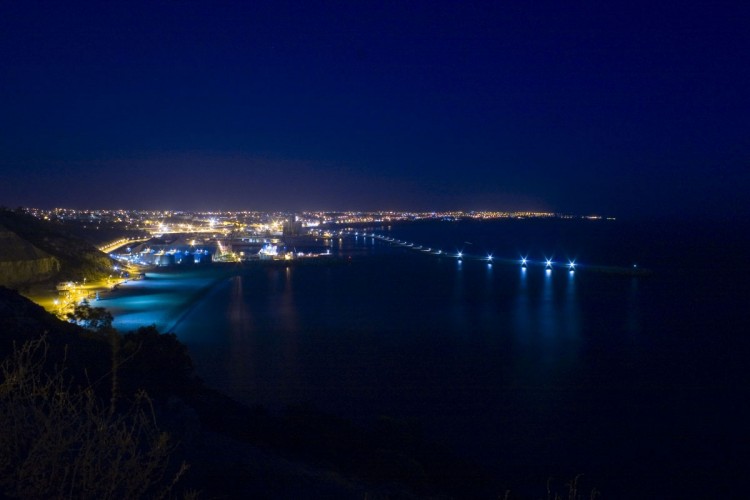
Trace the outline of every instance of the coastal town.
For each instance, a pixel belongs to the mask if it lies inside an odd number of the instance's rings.
[[[173,268],[204,267],[211,264],[256,261],[276,262],[305,261],[331,258],[341,238],[367,235],[384,243],[438,255],[448,255],[442,250],[429,248],[385,236],[392,223],[427,221],[450,221],[508,219],[614,219],[597,215],[584,216],[530,211],[501,212],[496,211],[399,212],[395,211],[353,212],[303,211],[299,213],[247,211],[175,211],[42,209],[28,208],[21,212],[42,222],[55,224],[74,234],[81,236],[109,258],[110,263],[97,273],[71,277],[53,286],[30,286],[26,295],[63,319],[82,301],[96,301],[109,296],[122,284],[143,278],[147,270]],[[456,258],[470,257],[456,254]]]

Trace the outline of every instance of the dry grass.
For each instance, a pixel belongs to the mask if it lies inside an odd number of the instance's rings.
[[[23,344],[2,365],[0,389],[0,486],[7,496],[25,498],[166,498],[172,496],[174,486],[188,468],[184,463],[167,476],[169,460],[173,447],[167,434],[158,430],[148,396],[141,391],[125,408],[115,412],[99,402],[91,388],[73,388],[65,376],[64,367],[45,370],[48,346],[44,338]]]

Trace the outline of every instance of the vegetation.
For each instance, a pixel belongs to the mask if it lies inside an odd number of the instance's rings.
[[[67,315],[69,321],[77,324],[87,329],[102,332],[112,329],[113,316],[104,308],[100,307],[91,307],[88,300],[84,299],[83,301],[75,306],[73,311]]]
[[[0,378],[0,497],[45,498],[157,498],[193,495],[197,489],[209,497],[320,498],[499,498],[529,498],[511,493],[477,465],[454,456],[451,451],[424,438],[419,423],[381,416],[372,426],[358,426],[349,421],[319,412],[310,404],[294,406],[275,416],[260,408],[249,408],[205,386],[195,375],[187,349],[173,334],[160,334],[153,326],[122,334],[113,329],[108,311],[82,303],[70,317],[74,323],[61,321],[13,291],[0,287],[0,359],[4,358]],[[547,499],[580,499],[584,490],[577,481],[550,488]]]
[[[2,382],[0,386],[0,475],[0,485],[7,496],[26,498],[166,498],[188,467],[183,463],[169,482],[164,480],[174,446],[166,433],[157,428],[148,396],[140,391],[127,407],[116,412],[102,406],[91,388],[74,388],[65,374],[65,366],[58,366],[50,372],[46,367],[48,346],[43,336],[40,340],[25,343],[2,366]]]
[[[75,280],[85,277],[89,279],[97,279],[106,277],[111,273],[112,261],[90,243],[71,233],[68,227],[63,224],[40,220],[20,210],[11,211],[0,208],[0,225],[5,227],[36,248],[58,260],[60,264],[60,268],[55,278],[60,281],[71,279]]]
[[[450,451],[423,438],[419,423],[383,417],[370,426],[356,426],[352,422],[319,412],[311,404],[292,406],[280,415],[271,415],[261,408],[248,408],[209,388],[196,377],[187,348],[172,334],[163,334],[150,326],[123,334],[113,329],[111,313],[84,301],[63,322],[15,292],[0,286],[0,429],[0,497],[39,498],[158,498],[193,495],[195,488],[214,496],[390,498],[493,498],[506,489],[477,465],[457,458]],[[0,210],[0,223],[39,251],[60,261],[62,270],[57,279],[101,276],[109,273],[111,263],[105,255],[72,234],[64,224],[41,221],[19,211]],[[577,478],[567,485],[568,495],[560,496],[548,489],[548,499],[581,498]],[[518,498],[508,492],[504,498]]]
[[[71,316],[72,323],[62,322],[16,293],[0,286],[0,353],[3,357],[0,373],[0,476],[0,496],[27,498],[162,498],[175,496],[187,467],[178,455],[179,435],[159,425],[160,402],[153,399],[145,389],[128,384],[125,391],[120,388],[120,362],[138,358],[141,351],[136,345],[123,356],[120,351],[121,337],[111,326],[112,317],[105,309],[79,305]],[[190,496],[183,487],[182,496]],[[142,371],[144,363],[136,363]]]

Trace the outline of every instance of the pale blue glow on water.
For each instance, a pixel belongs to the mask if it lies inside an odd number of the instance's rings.
[[[109,310],[115,318],[113,324],[115,328],[125,331],[142,326],[155,325],[162,331],[171,330],[196,301],[202,300],[205,293],[225,274],[221,270],[203,270],[199,272],[147,273],[146,278],[141,280],[132,280],[118,285],[117,289],[100,294],[100,300],[96,302],[98,307],[103,307]]]
[[[576,286],[576,278],[574,272],[569,272],[565,292],[565,299],[563,308],[564,326],[564,331],[567,338],[578,338],[580,335],[580,308],[578,302],[578,296]]]
[[[531,311],[529,301],[528,283],[527,274],[527,268],[523,267],[520,271],[519,276],[519,280],[518,291],[516,295],[516,306],[513,308],[514,328],[517,332],[528,332],[531,320]]]
[[[719,438],[730,437],[721,425],[727,418],[742,422],[737,413],[715,411],[723,401],[734,401],[741,390],[731,382],[745,365],[733,352],[734,332],[743,333],[744,322],[723,320],[744,307],[748,293],[734,295],[726,290],[748,285],[731,274],[719,275],[691,270],[683,276],[670,271],[645,278],[595,271],[591,262],[608,264],[609,246],[592,259],[590,247],[560,248],[542,241],[514,240],[504,246],[479,246],[481,234],[443,239],[394,232],[391,236],[435,249],[446,248],[447,254],[424,253],[379,239],[372,243],[346,236],[331,253],[352,252],[353,262],[308,267],[248,268],[224,277],[218,270],[185,277],[163,272],[126,285],[96,305],[117,305],[115,325],[173,324],[178,337],[188,345],[202,379],[239,400],[277,410],[287,404],[310,401],[324,411],[365,421],[376,414],[417,419],[428,432],[469,455],[477,454],[503,471],[539,466],[540,483],[563,463],[573,474],[617,470],[625,463],[643,473],[662,474],[663,467],[685,450],[696,449],[715,462],[725,456],[690,436],[700,436],[708,423]],[[545,254],[580,257],[574,273],[569,272],[567,257],[545,270]],[[652,265],[645,256],[620,256],[629,269],[633,260]],[[456,251],[464,240],[474,242],[458,263]],[[520,266],[528,249],[528,268]],[[494,250],[493,266],[484,258]],[[496,231],[501,244],[506,233]]]
[[[544,337],[551,338],[556,334],[557,322],[557,313],[554,302],[554,294],[552,275],[551,269],[546,269],[544,279],[539,317],[539,326],[540,332]]]

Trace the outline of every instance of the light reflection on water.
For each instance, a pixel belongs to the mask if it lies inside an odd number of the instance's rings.
[[[527,269],[525,267],[520,269],[518,292],[516,296],[516,305],[514,308],[514,330],[520,332],[529,330],[531,322],[531,310],[529,300]],[[518,336],[523,340],[528,340],[528,336]]]
[[[206,381],[244,402],[263,404],[275,410],[288,403],[312,400],[320,409],[352,418],[386,415],[420,420],[429,436],[436,436],[471,456],[479,455],[501,468],[536,466],[545,474],[554,474],[564,467],[573,474],[620,471],[634,478],[679,462],[681,451],[693,448],[715,461],[723,456],[707,444],[712,440],[696,439],[708,427],[692,414],[703,407],[703,416],[716,423],[734,418],[735,429],[743,412],[719,414],[717,405],[695,405],[695,401],[735,401],[737,383],[732,381],[740,366],[725,342],[732,330],[715,328],[714,322],[728,313],[727,298],[708,276],[703,287],[692,285],[694,276],[676,281],[685,287],[675,287],[658,275],[645,279],[589,272],[583,259],[576,273],[557,267],[547,272],[533,256],[528,269],[497,262],[490,268],[485,261],[426,256],[398,247],[386,259],[316,267],[245,269],[225,285],[215,286],[178,327],[177,335],[189,345],[200,374]],[[357,245],[358,255],[376,254],[381,245],[360,237],[357,243],[345,240],[337,246]],[[729,368],[712,363],[705,351],[723,356]],[[148,314],[136,300],[125,314]],[[745,295],[733,297],[735,310],[744,305]],[[729,432],[717,425],[711,430],[724,439]],[[154,282],[153,293],[168,293]],[[660,460],[650,458],[658,447]],[[702,320],[703,329],[690,324]]]
[[[128,292],[106,302],[116,315],[116,326],[125,329],[153,323],[164,329],[172,325],[182,340],[192,347],[196,361],[201,359],[200,349],[210,349],[209,368],[199,366],[199,371],[206,370],[212,383],[232,390],[243,397],[258,392],[273,398],[273,391],[258,389],[262,385],[276,387],[285,402],[308,399],[313,377],[309,367],[325,364],[325,345],[315,346],[311,338],[326,330],[339,334],[381,330],[400,333],[387,342],[403,342],[416,330],[433,331],[449,345],[464,337],[463,343],[506,342],[523,347],[523,359],[537,357],[536,365],[513,362],[516,378],[543,376],[575,360],[581,325],[576,274],[503,265],[426,257],[375,269],[366,266],[347,268],[336,267],[300,268],[272,268],[241,271],[224,283],[210,272],[199,274],[158,273],[149,275],[149,279],[129,284]],[[344,349],[353,344],[351,339],[339,338],[335,341]],[[636,328],[638,319],[633,313],[628,317]],[[206,292],[194,301],[186,296]],[[368,239],[356,244],[370,248]],[[274,400],[251,401],[274,405]],[[451,331],[456,337],[445,336]]]
[[[206,295],[225,274],[225,270],[204,269],[199,271],[163,273],[146,273],[146,278],[141,280],[132,280],[119,285],[116,290],[104,293],[94,306],[107,308],[114,316],[113,326],[125,332],[141,326],[155,325],[162,331],[170,330],[189,311],[196,301],[204,300]]]
[[[545,270],[540,308],[538,316],[538,328],[543,338],[551,339],[556,335],[558,326],[556,317],[557,313],[554,302],[552,276],[552,272],[549,268]]]
[[[251,310],[247,305],[243,287],[245,279],[243,276],[233,276],[231,280],[228,305],[228,318],[229,350],[228,365],[229,381],[232,385],[232,392],[237,393],[247,391],[251,393],[256,389],[255,382],[257,378],[256,364],[252,362],[256,352],[253,315]]]
[[[209,384],[248,404],[261,404],[275,410],[288,403],[314,401],[321,409],[353,418],[382,414],[417,418],[454,445],[497,457],[509,452],[521,462],[534,460],[533,454],[552,453],[547,429],[555,426],[556,415],[573,407],[568,391],[581,376],[573,372],[581,364],[580,353],[582,341],[580,296],[583,274],[505,264],[408,255],[385,261],[282,268],[246,267],[226,277],[168,275],[143,281],[114,301],[118,324],[176,324],[175,333],[188,345],[199,375]],[[528,451],[513,448],[512,435],[539,435],[540,442],[528,444]],[[500,420],[508,431],[498,435],[493,431]],[[613,320],[638,322],[637,314]],[[637,304],[637,288],[631,287],[629,297]],[[369,240],[359,244],[371,249]],[[562,422],[563,430],[573,424]],[[196,301],[189,297],[203,293]]]
[[[303,333],[298,322],[298,316],[293,291],[293,270],[287,267],[283,273],[278,273],[281,285],[277,294],[278,305],[274,308],[276,312],[276,319],[279,323],[282,347],[282,359],[281,363],[282,371],[280,383],[280,390],[285,400],[292,399],[299,392],[299,388],[302,384],[301,379],[301,368],[299,357],[299,336]]]
[[[467,275],[463,271],[463,265],[460,259],[456,262],[456,267],[453,273],[453,290],[452,299],[450,304],[450,308],[452,312],[451,317],[451,322],[454,331],[462,332],[466,332],[467,315],[466,306],[466,300],[464,292],[464,284]]]
[[[569,339],[578,339],[580,336],[580,309],[578,303],[578,297],[576,291],[576,272],[568,272],[567,286],[565,293],[564,310],[563,312],[565,337]]]

